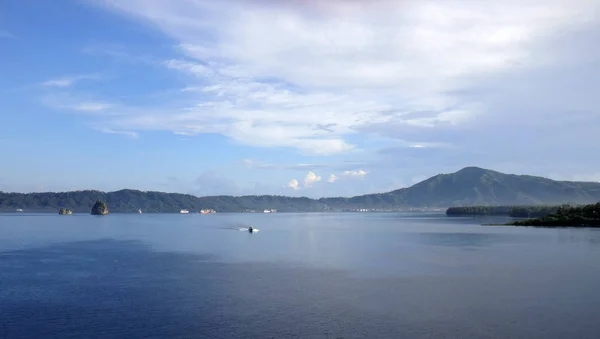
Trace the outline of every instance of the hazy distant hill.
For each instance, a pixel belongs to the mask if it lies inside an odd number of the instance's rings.
[[[0,211],[15,211],[18,207],[28,212],[58,211],[61,207],[69,208],[76,213],[89,213],[96,200],[104,200],[107,204],[111,213],[118,212],[136,212],[141,209],[145,212],[163,212],[167,213],[178,212],[182,209],[187,209],[191,212],[197,212],[201,209],[213,209],[219,212],[241,212],[247,210],[253,210],[262,211],[267,208],[290,212],[311,211],[323,211],[328,208],[316,200],[307,198],[296,198],[280,196],[243,196],[239,197],[223,196],[198,197],[187,194],[168,193],[148,191],[142,191],[126,189],[114,192],[86,191],[80,191],[53,193],[0,193]]]
[[[240,197],[224,196],[199,197],[183,194],[122,190],[114,192],[80,191],[57,193],[0,193],[0,211],[13,211],[19,207],[28,211],[49,211],[56,212],[61,206],[75,211],[88,213],[96,200],[100,199],[106,201],[111,212],[135,212],[140,208],[145,212],[177,212],[181,209],[187,209],[193,212],[209,208],[221,212],[239,212],[247,210],[261,211],[267,208],[285,212],[344,210],[359,208],[376,209],[433,208],[446,208],[452,206],[491,205],[533,205],[544,204],[549,205],[594,203],[600,200],[600,183],[556,181],[539,177],[507,174],[475,167],[468,167],[451,174],[440,174],[409,187],[386,193],[364,195],[348,198],[326,198],[316,199],[275,196],[244,196]]]

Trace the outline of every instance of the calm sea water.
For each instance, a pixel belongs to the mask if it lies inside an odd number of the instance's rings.
[[[478,226],[483,222],[504,221],[497,219],[452,218],[433,214],[222,214],[206,215],[114,214],[105,217],[7,214],[0,215],[0,338],[600,338],[600,231],[591,229],[546,229]],[[250,224],[260,229],[260,233],[252,234],[238,230]]]

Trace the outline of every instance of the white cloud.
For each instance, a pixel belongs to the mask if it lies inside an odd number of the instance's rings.
[[[344,176],[351,177],[363,177],[367,175],[368,174],[366,171],[362,170],[351,170],[347,171],[345,171],[341,174]]]
[[[334,183],[338,179],[336,175],[332,174],[331,173],[327,181],[330,183]]]
[[[142,20],[173,39],[181,54],[162,63],[165,68],[181,73],[185,82],[179,98],[148,110],[137,106],[124,109],[121,116],[111,116],[106,122],[111,128],[133,130],[164,130],[187,134],[218,133],[243,144],[261,147],[290,147],[311,155],[329,155],[360,150],[365,139],[375,134],[410,140],[413,148],[434,148],[442,132],[498,121],[514,123],[514,119],[540,121],[561,121],[570,115],[563,110],[547,110],[558,100],[565,109],[598,112],[591,90],[577,91],[557,77],[541,81],[529,76],[538,71],[544,74],[558,66],[582,65],[592,68],[600,55],[600,49],[584,43],[563,48],[557,40],[577,41],[585,30],[594,31],[600,2],[592,0],[459,1],[407,0],[295,2],[230,1],[102,0],[108,7]],[[504,107],[511,98],[526,114]],[[471,94],[483,88],[488,85],[486,95]],[[563,100],[565,91],[572,93],[569,100]],[[541,97],[532,101],[528,91]],[[479,146],[481,141],[472,139],[471,146]],[[489,93],[496,93],[503,100],[498,100]],[[455,138],[473,134],[455,134]],[[556,86],[542,91],[543,86]]]
[[[311,172],[308,172],[304,179],[304,187],[306,188],[310,187],[315,183],[321,181],[321,177],[316,175],[314,172],[310,171]]]
[[[288,187],[294,190],[298,190],[299,186],[299,184],[298,180],[294,179],[293,179],[287,184],[287,188]]]

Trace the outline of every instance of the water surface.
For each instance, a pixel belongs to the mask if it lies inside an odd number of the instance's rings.
[[[600,279],[600,232],[596,229],[552,229],[479,226],[483,223],[504,220],[449,217],[438,214],[371,213],[279,214],[216,214],[212,215],[114,214],[109,216],[20,214],[0,214],[0,337],[5,338],[293,338],[600,338],[600,293],[596,292]],[[261,229],[256,235],[238,230],[249,224]]]

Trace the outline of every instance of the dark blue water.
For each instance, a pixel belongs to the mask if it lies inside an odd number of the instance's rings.
[[[280,214],[151,215],[72,216],[0,214],[0,338],[600,338],[600,231],[589,229],[547,229],[479,226],[481,222],[495,221],[429,215],[391,214]],[[261,229],[253,235],[237,229],[250,224]]]

